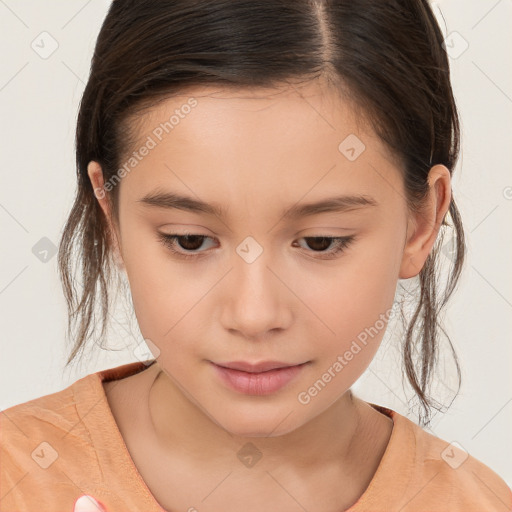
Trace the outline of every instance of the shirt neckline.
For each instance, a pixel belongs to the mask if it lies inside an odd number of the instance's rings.
[[[136,494],[144,500],[145,510],[163,512],[167,512],[156,500],[137,469],[122,436],[109,405],[103,384],[104,381],[116,380],[136,374],[150,366],[154,361],[136,361],[90,374],[77,381],[71,386],[74,394],[78,415],[88,430],[95,448],[100,469],[103,475],[111,473],[113,467],[122,474],[129,483],[129,489],[134,489],[130,482],[137,482]],[[414,431],[415,424],[411,420],[391,409],[370,402],[366,402],[375,409],[393,420],[393,428],[386,448],[375,473],[367,488],[357,501],[346,512],[365,512],[371,507],[381,508],[384,503],[390,509],[401,500],[413,475],[416,446]],[[390,486],[390,479],[392,474],[409,476],[405,479],[396,479]],[[115,446],[111,446],[113,435]],[[110,436],[105,436],[105,428]]]

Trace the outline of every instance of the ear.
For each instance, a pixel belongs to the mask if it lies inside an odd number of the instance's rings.
[[[416,276],[421,270],[437,238],[438,233],[444,218],[449,208],[451,200],[451,176],[449,171],[444,165],[435,165],[430,170],[428,178],[429,190],[429,195],[425,206],[421,212],[413,214],[409,219],[407,233],[399,276],[400,279],[406,279]]]
[[[96,197],[100,205],[107,220],[111,236],[110,240],[114,253],[114,258],[119,268],[124,270],[125,269],[123,260],[121,254],[121,250],[118,233],[115,227],[111,213],[110,205],[107,199],[107,193],[104,188],[104,180],[102,168],[98,162],[94,161],[90,161],[87,168],[89,177]]]

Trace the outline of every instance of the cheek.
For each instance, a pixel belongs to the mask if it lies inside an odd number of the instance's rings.
[[[181,381],[186,381],[190,372],[190,361],[202,357],[199,346],[192,342],[203,338],[197,330],[200,324],[199,317],[203,304],[200,299],[206,293],[192,287],[179,276],[172,266],[162,266],[154,265],[149,268],[143,268],[138,272],[134,270],[130,279],[130,284],[134,309],[138,324],[143,337],[151,341],[150,348],[154,357],[158,358],[162,367]],[[172,270],[167,276],[165,268]]]
[[[190,326],[190,320],[194,315],[193,308],[208,291],[208,283],[210,279],[205,280],[197,278],[197,274],[192,273],[193,266],[178,262],[170,257],[167,251],[153,235],[127,228],[127,235],[123,237],[123,257],[135,312],[140,329],[144,337],[153,340],[157,346],[176,335],[184,325]]]
[[[312,324],[317,333],[316,338],[325,339],[326,343],[321,344],[325,353],[343,353],[356,343],[367,348],[364,356],[358,355],[360,360],[370,358],[375,353],[387,327],[387,321],[391,315],[398,278],[398,258],[396,246],[381,239],[363,244],[347,258],[342,258],[338,264],[323,269],[321,273],[316,273],[313,279],[297,280],[300,286],[296,293],[317,317]],[[322,336],[317,334],[322,330]]]

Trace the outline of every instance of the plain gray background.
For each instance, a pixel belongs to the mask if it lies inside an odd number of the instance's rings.
[[[110,3],[104,0],[63,0],[48,2],[0,0],[0,36],[3,50],[0,74],[1,156],[0,220],[1,224],[0,306],[1,310],[0,409],[63,389],[79,378],[99,370],[137,360],[133,352],[142,338],[134,321],[121,306],[111,317],[110,345],[114,350],[109,352],[98,349],[77,369],[64,372],[66,311],[57,271],[57,257],[50,252],[45,262],[34,254],[42,244],[57,246],[75,192],[74,129],[78,104],[86,82],[95,40]],[[459,356],[463,371],[463,388],[447,413],[435,415],[429,432],[449,442],[457,442],[472,455],[485,463],[512,485],[512,371],[512,313],[512,231],[511,227],[512,197],[512,71],[510,65],[512,49],[512,1],[449,0],[432,3],[449,47],[453,87],[462,123],[462,151],[453,180],[454,195],[463,216],[468,246],[468,257],[461,282],[444,315],[445,325]],[[391,323],[376,358],[353,388],[360,397],[407,415],[407,394],[401,389],[397,332]],[[454,386],[449,374],[442,386]],[[440,386],[438,398],[448,397]]]

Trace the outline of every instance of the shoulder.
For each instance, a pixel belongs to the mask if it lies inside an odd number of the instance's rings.
[[[77,498],[85,492],[97,496],[124,510],[155,510],[154,502],[141,483],[111,412],[102,382],[133,375],[147,368],[149,362],[133,362],[87,375],[61,391],[43,396],[0,411],[0,512],[25,511],[53,512],[57,510],[70,510]],[[126,489],[134,490],[132,494],[126,493]]]
[[[490,468],[470,454],[457,442],[449,442],[433,435],[401,415],[399,419],[410,433],[413,445],[414,456],[409,485],[413,492],[409,495],[411,510],[419,511],[418,504],[421,503],[421,510],[473,511],[512,511],[512,492],[504,480]]]
[[[96,375],[92,374],[78,381],[61,391],[40,397],[6,409],[0,412],[0,488],[2,492],[1,510],[26,510],[35,505],[42,510],[46,500],[55,504],[55,490],[59,489],[59,496],[75,496],[80,477],[76,470],[84,464],[87,468],[89,479],[100,481],[100,469],[90,462],[95,460],[94,448],[90,435],[78,412],[75,391],[78,386],[85,390],[90,389],[89,398],[94,399],[94,386],[89,386]],[[31,499],[36,500],[33,505]]]

